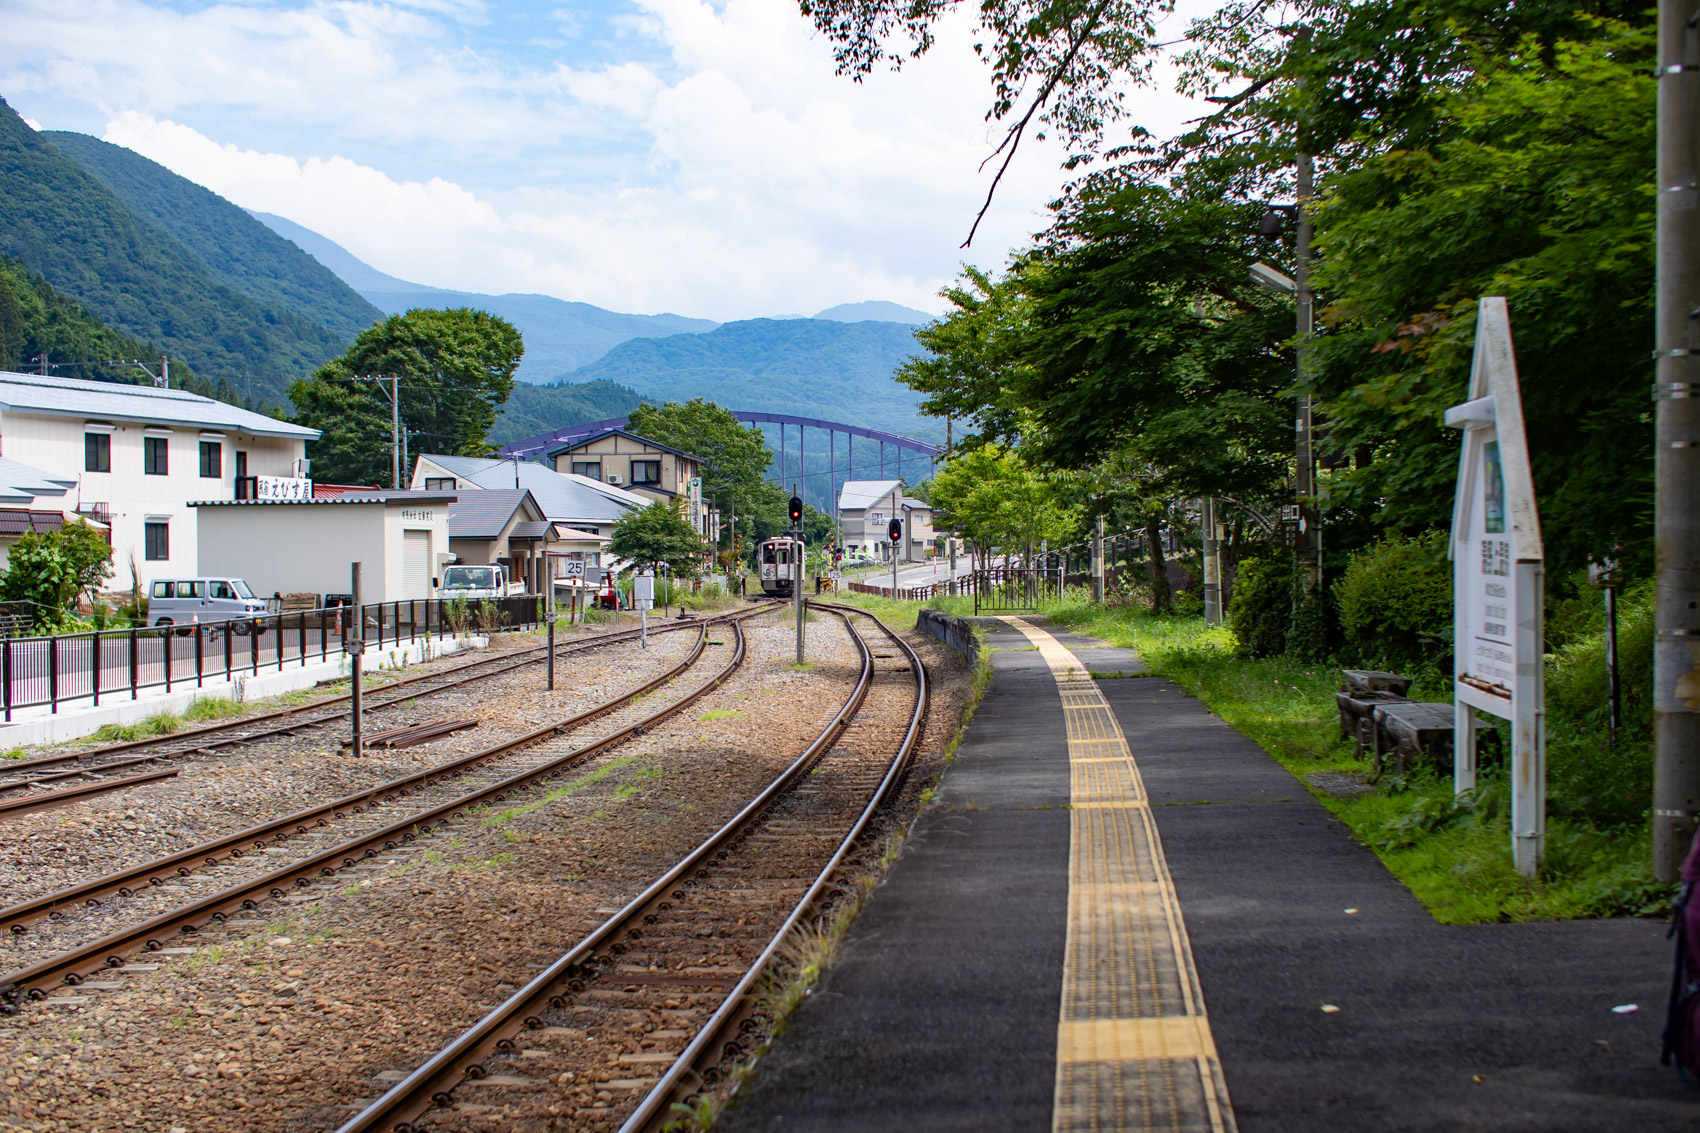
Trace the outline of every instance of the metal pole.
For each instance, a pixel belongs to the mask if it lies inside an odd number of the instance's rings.
[[[1222,621],[1221,596],[1221,576],[1213,496],[1202,499],[1203,555],[1203,591],[1205,618],[1207,624],[1216,625]]]
[[[1105,601],[1104,540],[1105,525],[1103,515],[1098,515],[1095,520],[1094,533],[1091,546],[1092,554],[1092,583],[1094,603],[1101,604]],[[1208,583],[1206,583],[1206,599],[1208,611]],[[1208,562],[1206,568],[1208,573]]]
[[[547,637],[547,682],[549,691],[553,691],[555,687],[555,621],[552,615],[548,620]]]
[[[1615,598],[1615,586],[1605,586],[1604,591],[1605,612],[1607,625],[1606,652],[1608,680],[1609,720],[1608,744],[1614,744],[1621,722],[1621,705],[1617,645],[1617,614]]]
[[[793,537],[796,541],[793,545],[791,569],[793,588],[796,635],[796,663],[799,667],[805,664],[804,606],[803,589],[803,561],[805,557],[805,549],[802,543],[802,528],[800,519],[793,527]],[[793,494],[798,495],[794,482]]]
[[[1693,691],[1700,676],[1700,384],[1693,380],[1691,361],[1700,351],[1700,331],[1695,322],[1700,306],[1700,221],[1695,153],[1700,72],[1700,46],[1693,28],[1700,19],[1700,0],[1662,0],[1659,5],[1656,265],[1655,418],[1656,456],[1655,549],[1654,768],[1653,865],[1658,878],[1676,882],[1700,817],[1700,696]]]
[[[362,562],[353,562],[351,568],[352,615],[349,621],[348,635],[345,639],[345,649],[351,659],[351,753],[356,759],[363,756],[362,716],[363,710],[363,678],[364,622],[362,600]]]

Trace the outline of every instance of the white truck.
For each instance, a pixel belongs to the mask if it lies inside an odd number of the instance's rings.
[[[441,578],[441,596],[448,599],[464,597],[470,600],[506,597],[510,592],[510,581],[503,566],[499,564],[484,565],[452,565],[444,568]]]

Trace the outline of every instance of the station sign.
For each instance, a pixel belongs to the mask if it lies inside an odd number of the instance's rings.
[[[1507,305],[1503,296],[1480,299],[1468,401],[1446,411],[1445,424],[1463,430],[1449,553],[1454,565],[1455,675],[1454,779],[1459,794],[1476,786],[1475,712],[1480,711],[1512,722],[1511,780],[1513,857],[1520,871],[1533,875],[1544,851],[1545,807],[1543,628],[1544,589],[1543,546],[1529,458]]]

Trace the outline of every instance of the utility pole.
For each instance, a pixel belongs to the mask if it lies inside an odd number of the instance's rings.
[[[1310,215],[1310,204],[1314,192],[1312,155],[1301,152],[1297,157],[1296,214],[1297,221],[1295,287],[1298,344],[1296,349],[1298,386],[1295,427],[1296,474],[1295,487],[1300,507],[1300,524],[1295,546],[1307,595],[1318,592],[1322,586],[1320,516],[1315,500],[1313,436],[1313,402],[1310,394],[1306,343],[1313,330],[1314,297],[1310,286],[1311,248],[1314,230]]]
[[[1700,384],[1693,380],[1693,361],[1700,353],[1700,172],[1696,166],[1696,133],[1700,126],[1700,55],[1693,30],[1700,18],[1700,0],[1660,0],[1658,11],[1658,80],[1655,362],[1656,501],[1655,506],[1654,784],[1653,867],[1660,880],[1677,881],[1700,815],[1700,581]]]
[[[1201,502],[1203,561],[1203,595],[1205,620],[1208,625],[1216,625],[1222,622],[1220,552],[1217,537],[1214,497],[1204,497]]]
[[[402,487],[401,480],[401,450],[402,442],[399,413],[399,374],[392,377],[391,399],[392,403],[392,476],[394,489],[398,490]]]
[[[345,650],[350,657],[351,671],[351,753],[356,759],[363,756],[362,718],[363,714],[363,676],[364,626],[362,596],[362,563],[351,563],[351,589],[352,613],[345,639]]]

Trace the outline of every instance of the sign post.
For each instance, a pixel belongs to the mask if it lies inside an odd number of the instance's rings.
[[[1460,794],[1474,790],[1477,780],[1475,714],[1478,710],[1513,722],[1510,758],[1512,848],[1515,867],[1529,876],[1537,872],[1545,847],[1545,719],[1543,657],[1544,561],[1506,300],[1501,296],[1480,299],[1468,401],[1446,411],[1445,424],[1464,430],[1449,550],[1454,566],[1455,640],[1454,789]]]
[[[647,648],[647,613],[654,605],[655,578],[653,573],[645,571],[635,575],[632,595],[634,604],[640,612],[641,629],[640,634],[642,648]]]
[[[362,600],[362,562],[353,562],[351,566],[351,616],[346,624],[344,648],[350,659],[351,671],[351,753],[355,758],[363,757],[363,680],[364,624]]]
[[[804,531],[803,524],[804,506],[794,483],[794,493],[788,503],[788,513],[792,526],[793,542],[791,546],[789,570],[792,582],[796,632],[796,666],[805,665],[805,647],[803,573],[806,556],[803,540]],[[776,581],[778,577],[778,570],[776,566]]]

